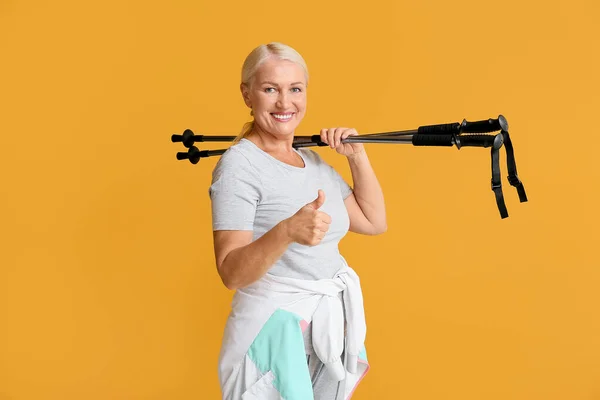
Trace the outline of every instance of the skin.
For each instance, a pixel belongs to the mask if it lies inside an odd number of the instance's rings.
[[[300,167],[304,166],[302,159],[292,148],[295,130],[305,115],[307,102],[307,82],[302,67],[290,61],[271,57],[259,67],[249,85],[242,83],[240,88],[245,104],[252,109],[255,119],[254,129],[246,137],[263,150],[283,162]],[[325,200],[326,193],[319,189],[314,200],[303,207],[291,217],[282,221],[254,242],[252,231],[213,231],[217,269],[225,286],[233,290],[246,286],[261,278],[282,255],[290,244],[295,242],[310,246],[318,245],[327,232],[331,223],[331,217],[319,210]],[[353,193],[344,201],[350,220],[350,231],[360,234],[373,235],[384,233],[387,229],[385,206],[382,191],[362,143],[340,143],[346,137],[359,135],[354,128],[337,127],[320,129],[320,138],[339,154],[347,157],[353,179]],[[290,121],[280,122],[273,118],[272,114],[294,113]]]

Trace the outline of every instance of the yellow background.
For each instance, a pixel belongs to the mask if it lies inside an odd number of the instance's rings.
[[[505,150],[501,154],[504,191],[510,218],[501,220],[490,187],[489,149],[428,148],[388,144],[365,145],[386,196],[389,230],[385,235],[371,237],[349,234],[341,243],[341,252],[362,277],[368,323],[367,350],[372,369],[355,394],[355,399],[566,400],[600,400],[600,236],[598,142],[600,8],[597,1],[376,1],[351,4],[347,1],[264,2],[32,1],[4,0],[0,4],[1,255],[0,260],[0,400],[218,399],[217,356],[232,293],[221,284],[214,265],[208,186],[217,157],[202,159],[197,166],[174,158],[183,145],[170,143],[170,135],[191,127],[198,134],[236,135],[249,116],[238,89],[243,58],[257,45],[275,40],[291,45],[306,58],[311,76],[306,117],[296,132],[303,136],[333,126],[355,127],[361,134],[416,128],[422,125],[494,118],[503,113],[509,123],[519,171],[530,201],[519,204],[516,191],[506,183]],[[314,148],[351,183],[347,161],[329,148]],[[199,144],[200,149],[223,149],[228,143]]]

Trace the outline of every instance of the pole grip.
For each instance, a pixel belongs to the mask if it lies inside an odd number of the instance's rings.
[[[460,124],[456,122],[456,123],[441,124],[435,125],[428,125],[419,127],[417,131],[418,134],[458,134],[460,131]]]
[[[496,119],[490,119],[478,121],[468,122],[465,118],[460,125],[460,133],[488,133],[502,130],[504,131],[508,131],[508,124],[505,118],[501,115]]]
[[[503,135],[500,133],[496,135],[462,135],[458,136],[458,140],[460,144],[460,147],[485,147],[483,148],[492,147],[498,149],[502,146],[503,142]]]
[[[454,145],[453,134],[414,134],[412,138],[412,144],[415,146],[450,146]]]

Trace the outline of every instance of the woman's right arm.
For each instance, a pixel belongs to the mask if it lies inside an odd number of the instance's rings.
[[[293,241],[288,233],[286,225],[285,219],[255,241],[252,241],[253,231],[213,231],[215,255],[218,272],[224,284],[228,289],[233,290],[244,287],[261,278],[268,270],[283,254]]]
[[[218,272],[225,286],[229,289],[233,290],[247,286],[261,278],[283,254],[291,243],[297,242],[303,245],[312,246],[319,244],[329,229],[331,222],[330,216],[318,210],[325,201],[325,194],[320,190],[317,198],[303,207],[291,217],[280,222],[253,242],[253,231],[245,230],[221,230],[213,231],[215,256]]]

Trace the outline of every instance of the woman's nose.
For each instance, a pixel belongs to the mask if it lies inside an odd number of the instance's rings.
[[[281,108],[286,109],[289,103],[289,95],[284,91],[282,91],[278,97],[277,105]]]

